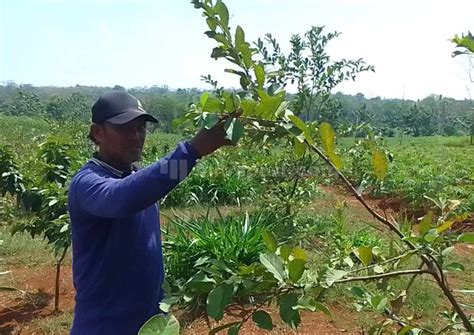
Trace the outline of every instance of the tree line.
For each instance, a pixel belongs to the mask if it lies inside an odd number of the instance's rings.
[[[348,95],[339,92],[314,103],[312,108],[305,115],[301,115],[301,119],[332,123],[348,136],[364,136],[368,127],[386,136],[408,135],[413,136],[424,136],[441,135],[446,136],[472,134],[473,130],[469,125],[473,125],[474,115],[474,104],[472,100],[457,100],[447,97],[432,95],[418,101],[399,99],[367,98],[362,94]],[[60,122],[77,121],[90,122],[90,107],[100,94],[112,89],[125,90],[125,88],[117,85],[113,87],[80,86],[70,87],[37,87],[30,85],[18,85],[14,83],[0,84],[0,114],[16,116],[39,117]],[[197,102],[203,91],[197,88],[172,90],[165,86],[155,87],[147,88],[135,88],[127,90],[142,101],[145,109],[160,120],[159,128],[165,132],[174,132],[172,120],[183,115],[192,103]]]

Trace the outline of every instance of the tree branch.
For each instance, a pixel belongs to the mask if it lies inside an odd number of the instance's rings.
[[[348,273],[355,273],[372,268],[376,266],[378,266],[393,262],[398,260],[411,254],[415,254],[416,252],[416,250],[411,250],[399,256],[398,256],[379,263],[374,264],[363,268],[353,270]]]
[[[357,281],[375,280],[379,279],[392,277],[404,275],[417,274],[417,275],[425,273],[429,273],[431,274],[432,272],[428,270],[423,270],[418,269],[414,270],[406,270],[398,271],[387,273],[375,275],[366,276],[354,277],[338,280],[333,283],[343,283]]]

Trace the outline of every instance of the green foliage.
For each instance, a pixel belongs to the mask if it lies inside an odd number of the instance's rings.
[[[152,335],[156,334],[169,335],[179,335],[180,326],[178,320],[173,316],[166,316],[156,315],[147,321],[139,330],[138,335]]]
[[[462,50],[457,50],[453,52],[453,56],[463,55],[464,54],[473,55],[474,53],[474,37],[469,31],[467,34],[463,34],[460,36],[456,35],[452,38],[452,42],[455,43],[457,48],[461,49]]]
[[[4,197],[7,193],[12,196],[19,195],[26,191],[26,188],[24,184],[24,178],[18,170],[18,166],[14,161],[13,154],[10,148],[6,145],[2,145],[0,148],[0,195]]]
[[[232,169],[234,162],[229,159],[232,159],[224,154],[219,158],[215,158],[211,157],[200,163],[186,180],[166,196],[162,201],[163,206],[168,207],[177,207],[189,205],[208,204],[212,203],[234,205],[242,203],[247,203],[254,199],[257,194],[261,194],[261,187],[255,177],[245,171]]]
[[[196,262],[206,264],[213,260],[222,261],[228,267],[235,270],[242,265],[248,265],[258,260],[259,255],[265,248],[262,238],[263,232],[267,229],[272,230],[273,224],[264,213],[248,214],[235,216],[231,215],[225,217],[211,218],[208,214],[202,218],[190,219],[177,216],[162,228],[164,239],[163,243],[165,262],[167,273],[173,282],[183,280],[187,280],[198,271],[194,266]]]
[[[24,209],[34,214],[29,221],[21,221],[13,226],[12,233],[24,232],[28,232],[33,238],[40,235],[44,237],[53,248],[56,255],[68,249],[71,244],[71,235],[69,217],[67,209],[67,187],[66,183],[69,177],[78,169],[79,165],[77,154],[70,143],[63,139],[57,138],[50,138],[49,140],[41,144],[37,156],[37,163],[40,168],[41,179],[37,178],[30,178],[28,187],[18,194]]]

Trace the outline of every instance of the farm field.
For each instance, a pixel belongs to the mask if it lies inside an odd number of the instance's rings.
[[[265,252],[264,230],[272,231],[279,243],[306,250],[306,269],[315,273],[330,266],[349,273],[365,263],[360,250],[370,250],[371,259],[382,263],[396,250],[404,254],[403,245],[389,230],[374,219],[319,158],[310,156],[295,160],[287,146],[272,146],[260,150],[245,142],[235,149],[228,149],[202,160],[187,179],[161,202],[161,216],[167,277],[173,292],[196,275],[193,263],[215,257],[233,270],[257,261],[260,254]],[[386,178],[379,182],[370,171],[370,156],[361,144],[352,138],[342,138],[336,145],[344,160],[342,170],[376,212],[398,221],[402,230],[413,239],[421,231],[419,220],[432,210],[434,216],[447,214],[452,222],[442,233],[448,238],[453,234],[468,234],[473,231],[474,195],[474,146],[469,144],[469,137],[434,137],[385,138],[381,146],[391,155]],[[35,214],[18,205],[15,194],[7,193],[0,201],[0,334],[67,334],[73,318],[74,292],[71,280],[71,258],[68,250],[60,271],[59,311],[54,311],[56,260],[49,244],[40,237],[31,238],[31,225]],[[331,313],[303,311],[298,333],[313,334],[316,326],[323,333],[365,333],[385,319],[373,300],[364,300],[365,295],[396,301],[390,294],[410,289],[400,309],[400,317],[428,330],[440,329],[447,321],[451,306],[432,278],[422,275],[409,284],[410,277],[400,277],[372,283],[343,283],[312,293]],[[67,178],[90,157],[93,149],[87,139],[86,124],[50,125],[36,119],[0,116],[0,161],[0,170],[12,162],[26,189],[35,183],[49,190],[54,187],[42,181],[49,170],[57,182]],[[449,285],[468,313],[472,313],[474,281],[473,244],[459,242],[444,255]],[[172,149],[183,136],[156,132],[148,135],[143,164],[150,164]],[[222,325],[209,320],[197,309],[185,314],[183,305],[175,311],[186,334],[208,333],[213,326]],[[291,334],[292,330],[278,320],[278,310],[272,303],[264,309],[276,318],[272,333]],[[242,301],[226,311],[225,322],[236,320],[241,308],[252,309],[251,304]],[[408,256],[396,264],[398,270],[417,268],[420,260]],[[265,333],[250,319],[243,324],[242,334]],[[54,160],[44,160],[48,153],[55,153]],[[386,329],[392,331],[400,326],[391,323]],[[59,164],[58,156],[68,164]],[[363,270],[367,276],[375,273]],[[12,236],[11,229],[19,231]]]

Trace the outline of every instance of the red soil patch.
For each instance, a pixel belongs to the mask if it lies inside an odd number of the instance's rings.
[[[55,315],[54,308],[55,265],[33,268],[20,268],[8,269],[12,272],[7,275],[8,286],[16,288],[25,292],[0,292],[0,335],[19,334],[39,334],[34,331],[29,332],[29,329],[25,332],[22,328],[36,319],[41,318],[52,317]],[[69,311],[73,309],[75,292],[72,283],[72,277],[71,266],[62,266],[60,280],[60,289],[59,306],[60,310]]]
[[[336,306],[329,306],[337,320],[332,321],[329,317],[320,312],[301,312],[301,323],[296,331],[283,324],[279,316],[278,310],[268,307],[264,308],[272,317],[274,327],[272,331],[267,331],[260,328],[250,319],[243,325],[240,331],[241,334],[257,335],[270,334],[300,334],[304,335],[321,334],[363,334],[363,331],[354,331],[348,332],[348,329],[337,325],[344,319],[347,326],[347,319],[354,330],[353,318],[347,312]],[[203,317],[196,320],[182,329],[184,335],[208,334],[211,329],[228,323],[242,320],[237,315],[243,310],[235,310],[233,311],[227,311],[226,316],[219,322],[207,319]],[[227,329],[217,333],[218,334],[227,334]]]

